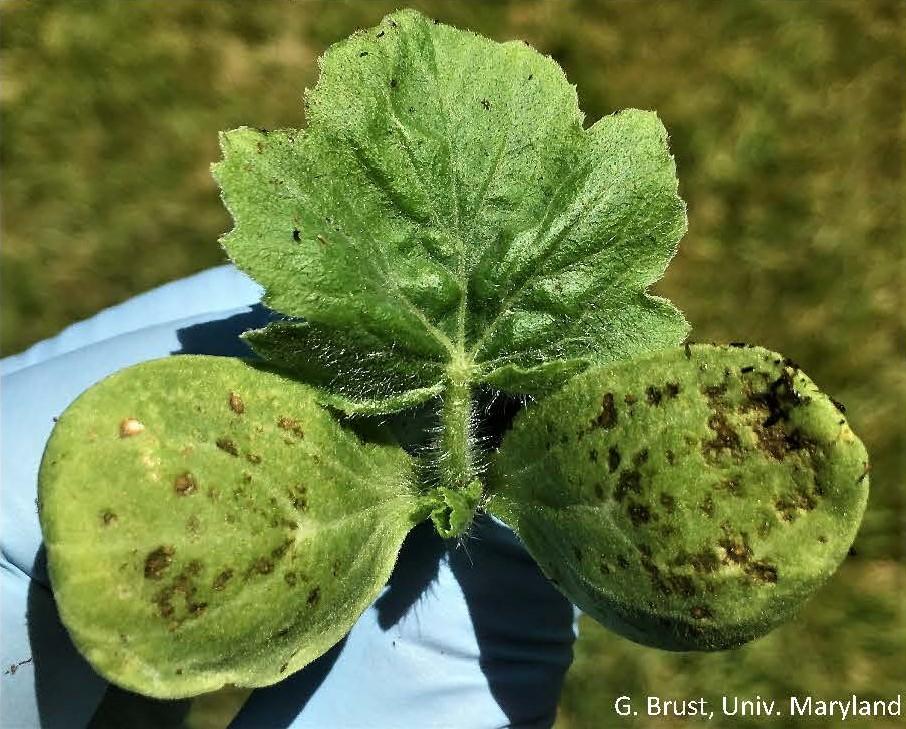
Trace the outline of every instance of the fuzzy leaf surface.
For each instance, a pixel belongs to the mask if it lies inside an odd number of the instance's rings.
[[[456,359],[474,365],[474,379],[514,393],[547,393],[589,363],[604,362],[679,343],[687,330],[683,317],[670,303],[645,293],[673,256],[686,224],[664,128],[654,113],[630,110],[604,118],[585,130],[575,91],[555,62],[520,42],[500,43],[426,19],[414,11],[402,11],[332,47],[322,58],[319,84],[306,95],[307,129],[266,132],[243,127],[222,135],[223,158],[214,171],[236,226],[222,241],[232,259],[266,288],[266,302],[280,312],[306,320],[334,338],[339,351],[350,338],[365,337],[368,352],[391,352],[409,367],[434,372]],[[366,399],[396,401],[399,396],[382,375],[337,356],[330,381],[341,382],[350,371],[362,377]],[[407,402],[431,397],[433,383],[419,380]]]
[[[545,572],[575,604],[605,625],[640,643],[673,650],[710,650],[736,646],[761,635],[792,617],[800,606],[837,568],[855,537],[868,498],[867,455],[839,408],[790,362],[767,349],[703,346],[667,350],[580,374],[557,394],[522,412],[503,443],[492,468],[490,511],[514,528]]]
[[[145,363],[116,373],[84,393],[61,417],[49,441],[40,470],[39,503],[51,579],[62,619],[80,651],[103,676],[128,689],[159,698],[184,697],[218,689],[227,684],[249,687],[272,684],[311,662],[339,641],[386,584],[405,534],[428,510],[414,493],[411,460],[399,447],[367,445],[345,430],[317,403],[311,389],[234,358],[182,356]]]

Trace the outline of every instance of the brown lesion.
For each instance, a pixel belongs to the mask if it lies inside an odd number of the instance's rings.
[[[215,443],[218,449],[230,455],[235,457],[239,455],[239,452],[236,443],[230,438],[226,436],[223,436],[216,439]]]
[[[146,557],[144,564],[144,575],[146,579],[160,580],[169,568],[173,560],[175,553],[174,547],[167,545],[162,545],[151,551]]]
[[[152,602],[157,608],[159,616],[168,622],[168,628],[172,631],[180,627],[186,620],[200,617],[207,609],[208,603],[198,598],[198,589],[196,581],[203,570],[202,562],[193,559],[170,584],[157,592],[152,598]],[[178,609],[180,596],[182,600],[182,610]]]
[[[601,410],[595,421],[595,426],[604,429],[609,429],[615,426],[617,422],[617,412],[613,393],[608,393],[603,394],[601,406]]]
[[[238,415],[245,413],[245,405],[243,400],[239,394],[234,391],[230,391],[228,398],[228,404],[231,411]]]
[[[174,480],[174,490],[178,496],[186,496],[195,492],[197,488],[197,482],[193,474],[189,472],[184,472],[176,477]]]
[[[301,439],[304,437],[304,431],[302,425],[295,419],[288,416],[280,416],[277,420],[277,426],[283,430],[291,433]]]

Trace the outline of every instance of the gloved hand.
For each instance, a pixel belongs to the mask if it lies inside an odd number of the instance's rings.
[[[392,577],[378,601],[363,614],[346,639],[307,668],[273,687],[255,690],[231,725],[238,728],[316,727],[322,729],[413,727],[545,727],[552,724],[562,680],[571,659],[575,617],[573,607],[544,577],[510,531],[490,518],[479,518],[462,546],[442,541],[426,523],[408,537]],[[232,267],[224,266],[157,289],[102,313],[2,363],[2,600],[2,700],[0,726],[80,729],[88,725],[109,686],[76,651],[57,615],[44,565],[35,501],[37,468],[54,420],[77,395],[110,373],[134,363],[178,353],[248,356],[248,351],[236,335],[266,322],[270,313],[257,303],[262,290]]]

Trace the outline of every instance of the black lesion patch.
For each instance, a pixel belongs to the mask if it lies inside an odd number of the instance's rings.
[[[666,493],[662,493],[659,500],[661,504],[664,508],[667,513],[673,513],[676,507],[676,503],[675,498],[671,495]]]
[[[633,465],[637,468],[648,461],[649,456],[649,452],[648,448],[643,448],[636,452],[633,456],[632,461]]]
[[[295,587],[297,583],[298,579],[297,574],[292,571],[288,571],[284,573],[284,580],[289,587]]]
[[[604,486],[599,482],[594,485],[595,494],[598,500],[603,500],[606,495],[606,491]]]
[[[176,550],[172,546],[162,545],[149,553],[145,559],[144,570],[144,576],[148,579],[160,580],[171,564]]]
[[[611,446],[608,451],[608,468],[611,473],[614,473],[619,467],[621,461],[621,457],[619,451],[615,446]]]
[[[664,385],[664,393],[667,398],[672,399],[678,397],[681,391],[681,387],[678,382],[669,382]]]
[[[600,413],[595,421],[596,426],[603,429],[609,429],[615,426],[617,421],[617,413],[613,393],[605,393],[602,400]]]
[[[622,501],[629,492],[637,494],[641,494],[641,480],[639,472],[634,470],[624,470],[620,475],[617,485],[614,492],[614,498],[618,501]]]
[[[673,450],[667,449],[665,452],[665,458],[667,463],[672,466],[676,464],[676,456]]]
[[[310,590],[306,599],[306,605],[310,608],[316,607],[319,602],[320,598],[320,592],[319,587],[315,586]]]
[[[656,406],[660,405],[663,398],[663,394],[660,388],[650,384],[646,389],[646,399],[649,405]]]
[[[260,455],[252,452],[246,454],[246,458],[248,462],[254,465],[258,465],[261,463],[262,459]]]
[[[627,505],[627,514],[633,526],[638,527],[649,522],[651,519],[651,515],[650,511],[646,505],[630,500]]]
[[[101,513],[100,517],[101,523],[105,526],[110,526],[116,523],[118,519],[117,514],[108,508]]]
[[[590,449],[589,454],[589,460],[593,463],[597,463],[598,461],[598,453],[597,449]]]
[[[239,452],[235,442],[230,438],[225,436],[216,439],[216,447],[234,457],[239,456]]]
[[[617,563],[620,568],[625,569],[629,568],[630,564],[626,557],[622,555],[618,555],[616,559]]]

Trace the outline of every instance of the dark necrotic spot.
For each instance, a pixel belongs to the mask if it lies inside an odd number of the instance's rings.
[[[665,509],[668,513],[672,513],[675,509],[675,498],[667,493],[662,493],[660,496],[660,502]]]
[[[613,428],[617,421],[617,414],[614,401],[614,397],[612,393],[607,393],[602,397],[601,411],[595,422],[598,427],[605,429]]]
[[[629,568],[629,561],[622,555],[617,555],[617,563],[620,568],[625,569]]]
[[[217,439],[216,442],[216,446],[221,450],[233,456],[238,456],[238,448],[233,440],[225,436]]]
[[[598,463],[598,451],[595,449],[590,449],[589,454],[589,460],[594,463]]]
[[[390,87],[395,89],[398,85],[398,83],[397,79],[393,78],[391,78],[389,83]]]
[[[633,526],[637,527],[650,521],[651,516],[650,512],[646,506],[642,504],[631,501],[628,503],[627,512]]]
[[[648,461],[649,455],[649,451],[647,448],[643,448],[634,455],[632,461],[634,466],[638,467]]]
[[[287,571],[284,575],[284,580],[288,586],[293,587],[297,584],[297,577],[296,573],[291,571]]]
[[[174,489],[177,494],[181,496],[189,495],[195,492],[197,488],[197,483],[193,475],[189,472],[186,472],[176,477],[174,481]]]
[[[740,373],[745,374],[750,373],[754,371],[754,366],[745,366],[741,368]]]
[[[278,418],[277,423],[278,427],[284,430],[292,433],[300,438],[304,437],[304,433],[301,424],[293,418],[286,416],[282,416]]]
[[[830,401],[839,412],[844,414],[846,413],[846,409],[844,405],[833,397],[829,397]]]
[[[671,575],[666,579],[675,593],[687,598],[692,597],[697,593],[694,580],[690,576],[684,575]]]
[[[261,463],[262,459],[260,455],[255,453],[249,453],[245,455],[248,462],[254,465],[257,465]]]
[[[366,51],[362,51],[359,53],[359,57],[363,57],[368,56],[368,52]]]
[[[101,521],[104,526],[109,526],[117,521],[117,515],[112,511],[108,509],[101,513]]]
[[[676,457],[674,451],[668,448],[665,452],[665,456],[666,460],[669,465],[675,465],[676,461]]]
[[[149,553],[146,558],[144,568],[144,576],[149,579],[159,580],[172,563],[172,559],[175,552],[174,548],[171,546],[162,545]]]
[[[744,348],[748,346],[746,343],[742,342],[730,342],[729,345],[730,347],[739,348]]]
[[[715,506],[713,498],[709,495],[705,497],[705,498],[701,504],[701,512],[711,519],[714,516]]]
[[[581,562],[583,556],[581,550],[577,547],[573,546],[573,553],[576,560],[576,561]]]
[[[660,404],[663,396],[662,391],[654,385],[649,385],[646,389],[646,399],[649,404],[656,406]]]
[[[260,574],[270,574],[273,570],[273,562],[269,559],[265,557],[259,557],[253,565],[253,569]]]
[[[596,483],[594,487],[595,495],[599,500],[603,500],[605,496],[605,490],[604,486],[600,483]]]
[[[710,459],[714,459],[719,455],[721,451],[727,450],[733,452],[737,452],[741,447],[740,437],[730,425],[722,412],[715,412],[709,417],[708,426],[715,432],[715,437],[708,441],[702,443],[703,454]]]
[[[631,406],[637,402],[636,396],[632,394],[626,394],[624,397],[624,401],[627,405]]]
[[[306,601],[307,607],[314,607],[318,604],[320,597],[320,592],[319,587],[313,587],[309,592]]]
[[[480,103],[481,103],[481,105],[486,111],[490,110],[490,102],[486,99],[482,99]]]
[[[768,563],[759,561],[752,563],[747,571],[753,578],[759,581],[773,584],[777,582],[778,578],[777,567]]]
[[[225,588],[227,584],[233,575],[233,569],[225,569],[217,575],[213,582],[212,586],[214,590],[221,591]]]
[[[640,475],[637,471],[631,470],[621,471],[617,486],[614,492],[614,498],[618,501],[622,501],[626,494],[631,491],[637,494],[641,493]]]
[[[301,233],[299,229],[294,228],[292,231],[292,237],[295,242],[300,242],[301,240]]]
[[[615,472],[618,468],[621,461],[621,457],[618,450],[615,446],[609,447],[608,456],[608,468],[611,473]]]
[[[243,414],[245,410],[245,405],[240,395],[235,392],[229,392],[228,405],[233,412],[237,414]]]
[[[679,383],[675,382],[667,382],[664,387],[664,391],[665,395],[669,398],[676,398],[679,394],[681,390]]]

